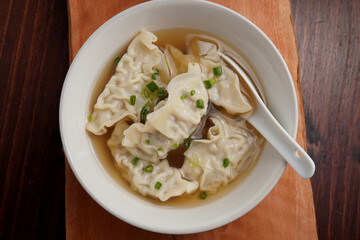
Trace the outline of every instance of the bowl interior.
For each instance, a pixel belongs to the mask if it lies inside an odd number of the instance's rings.
[[[148,230],[165,233],[188,233],[199,232],[215,228],[228,223],[240,217],[252,209],[270,192],[281,176],[286,166],[285,161],[266,143],[261,157],[247,177],[237,186],[217,200],[192,207],[172,208],[156,205],[130,194],[115,181],[104,168],[93,152],[85,127],[90,97],[95,85],[103,70],[116,53],[120,51],[141,29],[156,30],[176,27],[197,29],[211,33],[218,36],[239,50],[249,61],[260,78],[267,97],[269,109],[277,119],[290,134],[295,138],[297,127],[297,105],[295,91],[290,74],[283,60],[273,44],[260,30],[242,16],[224,7],[204,1],[151,1],[131,8],[115,16],[98,29],[87,41],[80,50],[72,63],[67,75],[63,88],[60,107],[60,129],[65,152],[72,169],[79,181],[88,193],[104,208],[117,217],[131,224]]]

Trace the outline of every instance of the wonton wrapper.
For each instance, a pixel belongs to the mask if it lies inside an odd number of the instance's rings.
[[[158,86],[162,86],[169,81],[169,75],[164,56],[157,46],[151,44],[157,40],[156,36],[150,32],[142,30],[140,34],[136,36],[129,46],[126,54],[125,52],[116,68],[116,72],[111,78],[98,98],[94,107],[94,111],[91,115],[93,119],[86,124],[87,130],[97,135],[105,134],[107,131],[106,127],[110,127],[123,118],[128,117],[135,121],[137,120],[140,110],[145,103],[145,99],[137,97],[135,106],[130,105],[130,95],[135,95],[140,96],[142,90],[151,80],[151,76],[157,68],[160,72],[160,76],[157,81]]]
[[[239,79],[237,75],[229,68],[226,65],[219,56],[217,46],[213,43],[200,40],[195,37],[187,40],[187,48],[188,54],[184,55],[181,51],[170,45],[167,46],[165,54],[167,59],[174,63],[169,65],[172,72],[182,72],[185,66],[190,62],[196,62],[200,63],[202,71],[202,76],[203,80],[208,80],[215,77],[217,79],[216,83],[212,85],[212,88],[208,89],[212,103],[225,109],[228,113],[237,115],[243,113],[249,112],[252,108],[243,95],[241,91]],[[218,66],[222,67],[223,74],[219,76],[215,76],[213,72],[213,68]]]
[[[194,181],[188,181],[182,178],[180,170],[174,167],[170,167],[167,160],[158,161],[154,163],[151,163],[145,160],[140,159],[136,165],[132,163],[134,156],[129,153],[121,144],[124,136],[123,131],[131,126],[124,120],[116,124],[111,137],[107,142],[110,149],[115,160],[115,164],[120,170],[123,176],[130,184],[131,188],[145,196],[149,196],[157,198],[163,201],[165,201],[172,197],[184,194],[189,194],[195,191],[198,187],[198,183]],[[152,173],[145,172],[144,169],[148,164],[152,164],[154,168]],[[155,188],[156,182],[160,182],[162,185],[159,190]]]
[[[198,64],[189,64],[188,69],[188,73],[181,74],[171,80],[167,88],[169,96],[165,103],[165,105],[154,112],[148,115],[147,119],[156,129],[169,138],[176,140],[180,140],[188,137],[200,121],[203,115],[205,115],[207,110],[209,97],[202,81],[200,68]],[[202,100],[204,104],[204,109],[199,109],[196,105],[196,100]],[[195,89],[195,93],[192,97],[189,92]],[[179,99],[183,95],[187,97],[184,99]]]
[[[194,140],[191,147],[184,153],[186,157],[182,170],[184,175],[199,182],[200,190],[215,193],[221,186],[225,186],[237,177],[243,169],[245,169],[252,159],[255,159],[259,153],[262,142],[255,134],[246,127],[245,120],[238,121],[230,119],[226,119],[217,115],[213,115],[210,119],[214,125],[208,129],[208,139]],[[229,158],[229,165],[225,168],[223,165],[223,159]]]
[[[208,99],[208,94],[202,82],[200,68],[198,64],[193,65],[189,63],[189,72],[181,74],[172,79],[167,88],[168,94],[168,98],[158,104],[161,107],[156,107],[153,112],[147,116],[147,120],[145,124],[139,123],[132,124],[129,128],[124,131],[124,136],[123,145],[133,155],[146,160],[153,162],[167,157],[167,153],[172,149],[174,143],[179,143],[190,135],[201,121],[202,116],[206,114]],[[200,109],[196,107],[196,102],[199,98],[204,101],[204,109]],[[191,97],[189,93],[191,90],[195,90],[195,94]],[[180,97],[186,93],[186,98],[182,100]],[[145,140],[150,140],[150,144],[146,144]],[[161,147],[160,152],[157,148]]]

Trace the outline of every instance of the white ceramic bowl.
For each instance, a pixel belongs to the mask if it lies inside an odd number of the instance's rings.
[[[93,152],[85,127],[89,102],[92,91],[101,73],[115,53],[119,52],[141,29],[154,30],[176,27],[199,29],[219,36],[242,52],[254,68],[262,82],[264,90],[267,96],[269,109],[292,137],[296,137],[297,125],[297,108],[296,95],[290,73],[284,61],[274,45],[264,33],[248,20],[237,13],[222,6],[213,3],[202,1],[183,1],[174,0],[147,2],[133,7],[116,15],[100,27],[86,42],[75,57],[67,74],[62,91],[60,106],[60,126],[62,141],[66,155],[72,169],[80,183],[93,199],[109,212],[120,219],[138,227],[152,231],[166,233],[181,234],[199,232],[216,228],[226,224],[242,216],[252,209],[267,196],[283,174],[287,163],[267,143],[261,157],[256,165],[244,180],[224,196],[214,201],[193,207],[163,207],[144,200],[122,188],[104,169],[100,161]]]

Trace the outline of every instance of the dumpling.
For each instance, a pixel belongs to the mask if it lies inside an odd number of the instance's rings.
[[[194,140],[191,147],[184,153],[186,157],[182,170],[184,175],[189,178],[199,182],[200,190],[215,193],[221,186],[225,186],[238,176],[251,160],[255,158],[260,151],[261,141],[253,132],[246,127],[245,120],[238,121],[227,118],[223,116],[213,115],[210,119],[214,125],[209,128],[207,139]],[[224,167],[224,158],[229,160],[228,166]]]
[[[147,120],[145,124],[139,123],[132,124],[124,133],[123,146],[132,154],[146,160],[153,162],[167,157],[167,153],[173,148],[173,145],[179,143],[190,135],[201,121],[201,117],[206,113],[208,101],[208,95],[201,79],[200,68],[197,64],[195,65],[189,64],[189,72],[179,75],[170,81],[168,88],[168,99],[159,103],[160,107],[156,107],[153,112],[147,116]],[[198,108],[196,103],[200,99],[203,103],[203,108]],[[190,93],[192,90],[196,92],[191,97]],[[181,96],[186,96],[186,99],[181,99]]]
[[[148,115],[147,120],[161,133],[174,141],[178,141],[181,139],[187,138],[197,126],[201,119],[206,114],[209,98],[201,77],[201,71],[199,65],[190,63],[188,67],[188,73],[181,74],[172,79],[167,88],[169,96],[164,105],[156,111]],[[194,94],[189,94],[192,90]]]
[[[140,96],[141,92],[145,85],[151,81],[151,76],[156,70],[159,70],[159,77],[156,83],[160,86],[164,86],[169,80],[169,73],[166,65],[165,58],[163,54],[158,47],[153,44],[158,38],[150,32],[142,30],[140,34],[136,36],[129,46],[126,52],[122,57],[116,68],[116,72],[111,78],[98,98],[94,107],[94,111],[91,115],[93,119],[86,124],[87,130],[97,135],[105,134],[107,131],[106,127],[110,127],[120,120],[126,117],[136,121],[142,107],[145,103],[146,99],[138,97],[134,106],[130,104],[130,95]]]
[[[145,160],[152,162],[156,162],[160,159],[165,159],[167,156],[167,154],[176,142],[162,134],[147,121],[145,124],[139,123],[133,123],[129,128],[124,131],[124,138],[122,144],[131,154]]]
[[[167,59],[174,63],[169,65],[173,72],[181,72],[189,62],[198,62],[201,66],[203,80],[209,80],[213,78],[217,80],[208,91],[210,96],[210,100],[216,105],[224,108],[228,113],[237,115],[251,111],[252,107],[248,102],[241,91],[241,89],[238,76],[229,68],[226,65],[221,59],[218,53],[218,49],[215,43],[200,40],[190,34],[190,38],[187,39],[187,48],[188,54],[184,54],[179,50],[172,46],[168,45],[165,54]],[[220,66],[222,69],[222,74],[218,76],[214,76],[213,68]]]
[[[228,113],[233,114],[239,114],[249,112],[252,108],[248,101],[246,100],[241,91],[239,80],[238,76],[229,68],[226,65],[220,58],[218,53],[217,46],[213,43],[202,41],[196,38],[191,41],[190,46],[189,52],[201,56],[200,61],[201,66],[202,70],[202,78],[208,80],[213,78],[217,80],[208,91],[210,95],[210,99],[215,105],[223,107]],[[218,76],[215,75],[213,69],[220,66],[222,70],[222,74]]]
[[[140,159],[134,161],[135,157],[121,145],[124,137],[123,133],[125,129],[129,128],[130,124],[123,120],[116,124],[110,139],[107,142],[110,149],[115,160],[115,164],[121,172],[123,176],[130,184],[132,189],[140,193],[145,196],[151,196],[160,199],[161,201],[165,201],[172,197],[194,192],[198,187],[198,183],[195,181],[190,181],[183,179],[180,170],[176,168],[170,167],[167,160],[157,161],[153,163]]]

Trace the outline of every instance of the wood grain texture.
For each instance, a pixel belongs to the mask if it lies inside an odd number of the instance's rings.
[[[65,191],[63,154],[58,125],[58,108],[62,84],[68,68],[67,23],[67,15],[66,2],[56,1],[39,1],[35,0],[21,1],[11,1],[1,0],[0,5],[0,194],[1,198],[0,211],[0,239],[64,239],[64,231]]]
[[[70,168],[66,164],[66,219],[67,239],[113,239],[121,237],[121,239],[138,239],[142,238],[151,239],[246,239],[317,239],[317,235],[311,185],[309,180],[302,180],[289,166],[280,181],[266,199],[245,216],[223,227],[203,233],[187,235],[168,235],[153,233],[131,226],[124,222],[117,219],[108,213],[89,197],[81,187],[72,173]],[[290,3],[286,0],[279,0],[275,1],[221,1],[222,5],[232,8],[247,17],[263,30],[273,41],[283,56],[295,81],[296,90],[300,94],[300,88],[298,78],[298,58],[295,37],[291,19]],[[84,6],[80,0],[68,0],[68,5],[70,17],[70,49],[72,58],[92,32],[108,19],[119,12],[140,1],[127,1],[129,2],[91,0]],[[305,127],[301,95],[298,93],[299,109],[299,132],[297,140],[301,145],[305,146]]]
[[[292,6],[300,59],[300,66],[301,80],[307,129],[308,149],[309,153],[315,160],[317,170],[311,180],[315,197],[315,205],[319,235],[319,239],[360,239],[360,109],[360,1],[356,0],[342,1],[311,1],[293,1]]]

